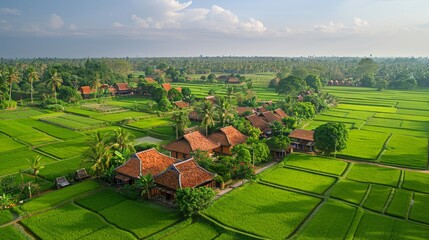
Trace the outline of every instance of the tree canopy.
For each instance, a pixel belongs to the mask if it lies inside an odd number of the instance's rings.
[[[338,123],[328,122],[328,123],[321,125],[315,129],[314,136],[315,145],[316,149],[320,150],[324,154],[329,154],[336,151],[341,151],[347,147],[348,132],[344,123]]]

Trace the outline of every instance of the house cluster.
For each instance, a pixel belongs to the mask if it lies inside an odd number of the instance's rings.
[[[289,116],[282,110],[283,109],[278,108],[272,111],[267,109],[267,106],[272,104],[270,101],[262,106],[255,109],[240,108],[239,110],[237,107],[237,111],[240,115],[241,111],[243,115],[247,115],[244,117],[250,122],[252,126],[260,129],[267,136],[271,134],[271,130],[270,125],[277,121],[281,123],[281,119],[282,119]],[[247,114],[250,112],[252,114]]]
[[[353,83],[349,80],[329,80],[328,83],[329,86],[353,86]]]
[[[110,86],[107,84],[102,84],[100,88],[99,89],[100,92],[107,93],[112,96],[117,95],[131,95],[135,92],[134,91],[133,89],[129,87],[128,83],[115,83],[114,85]],[[81,86],[79,89],[83,99],[89,99],[93,97],[96,93],[96,89],[94,87],[88,86]]]
[[[207,137],[198,131],[191,132],[171,143],[163,147],[170,152],[170,157],[159,152],[155,149],[151,149],[136,153],[127,161],[116,169],[116,179],[119,184],[132,184],[142,176],[149,174],[153,175],[156,186],[151,192],[153,196],[169,201],[175,199],[175,194],[177,189],[189,187],[193,188],[202,186],[209,187],[215,187],[215,183],[214,178],[216,174],[210,172],[201,167],[191,156],[192,152],[198,149],[207,152],[211,155],[216,152],[223,154],[231,154],[231,150],[233,146],[244,143],[247,137],[232,126],[228,126],[220,129],[218,132],[213,133]]]

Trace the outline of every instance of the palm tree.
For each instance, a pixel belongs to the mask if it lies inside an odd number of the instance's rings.
[[[175,114],[174,112],[172,119],[174,123],[174,125],[176,129],[176,139],[180,138],[179,137],[179,132],[182,133],[183,133],[190,123],[190,121],[187,113],[185,112],[176,112]]]
[[[202,125],[205,126],[206,130],[206,137],[208,134],[208,129],[209,127],[213,127],[215,125],[215,121],[216,115],[215,108],[212,102],[206,100],[202,105],[200,109],[200,114],[202,117]]]
[[[31,87],[30,92],[31,90],[31,103],[33,103],[33,91],[34,93],[33,83],[34,81],[38,81],[39,79],[39,74],[34,67],[30,67],[28,70],[27,77],[28,75],[28,80],[30,83]]]
[[[7,68],[6,75],[6,82],[9,84],[10,88],[9,99],[9,103],[11,102],[12,98],[12,87],[13,83],[17,83],[19,82],[19,78],[17,69],[14,67],[10,66]]]
[[[114,132],[113,138],[110,141],[118,145],[116,146],[118,147],[114,147],[122,153],[126,152],[124,151],[129,151],[130,153],[135,151],[133,144],[134,136],[124,128],[117,128]]]
[[[228,101],[224,101],[218,106],[217,107],[219,120],[221,123],[222,127],[224,127],[232,122],[234,115],[233,110],[231,105]]]
[[[57,103],[56,91],[61,85],[63,81],[59,73],[55,70],[54,70],[51,77],[48,81],[48,87],[49,85],[54,93],[55,103]]]
[[[27,160],[35,178],[36,183],[37,181],[37,176],[40,170],[44,168],[45,167],[41,165],[41,157],[39,154],[28,159]]]
[[[145,195],[146,195],[148,200],[150,200],[150,196],[151,189],[152,189],[156,186],[155,183],[154,179],[150,173],[147,175],[140,176],[139,180],[137,182],[137,186],[142,189],[141,195],[142,197]]]
[[[111,164],[112,153],[111,149],[118,146],[118,144],[108,144],[108,135],[106,134],[102,135],[99,131],[92,135],[92,138],[88,141],[89,149],[83,153],[82,157],[82,165],[91,164],[91,169],[98,177],[102,174],[108,169],[110,168]]]
[[[102,85],[100,77],[100,74],[98,73],[96,73],[94,79],[92,81],[91,86],[94,90],[95,88],[95,98],[97,99],[98,90]]]

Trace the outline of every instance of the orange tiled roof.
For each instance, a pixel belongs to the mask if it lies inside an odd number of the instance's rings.
[[[191,187],[191,188],[199,186],[207,182],[212,181],[215,175],[214,173],[209,172],[198,165],[198,163],[192,158],[187,160],[176,163],[163,172],[154,177],[156,183],[167,187],[173,189]]]
[[[182,92],[182,88],[180,87],[175,88],[180,92]]]
[[[118,91],[126,91],[130,90],[129,85],[128,87],[128,83],[116,83],[116,84]]]
[[[258,128],[262,131],[263,131],[269,128],[269,123],[260,118],[259,116],[255,115],[249,115],[251,116],[246,116],[246,120],[247,119],[251,122],[252,126]]]
[[[262,115],[266,120],[269,123],[273,123],[275,121],[281,121],[281,118],[280,118],[276,115],[271,112],[272,111],[266,111],[268,112],[263,112]]]
[[[80,89],[82,93],[82,94],[87,95],[92,94],[90,93],[95,93],[95,89],[91,89],[91,87],[89,86],[81,86]]]
[[[213,142],[217,142],[221,144],[219,145],[226,146],[233,146],[244,143],[246,141],[247,137],[235,128],[232,126],[226,126],[228,127],[221,128],[220,131],[214,133],[209,136],[209,137]]]
[[[274,110],[274,113],[281,118],[284,118],[289,116],[282,110],[283,109],[278,108]]]
[[[199,149],[203,151],[207,151],[212,150],[220,146],[218,143],[215,143],[211,140],[206,137],[201,133],[198,131],[197,131],[190,133],[186,134],[181,138],[163,147],[163,148],[168,150],[182,153],[189,154],[197,149]]]
[[[262,107],[258,107],[257,110],[256,108],[257,112],[262,112],[260,113],[265,112],[269,110],[263,106],[260,106]]]
[[[163,84],[162,85],[162,86],[167,92],[171,89],[171,85],[169,83],[165,83]]]
[[[314,131],[305,130],[301,129],[295,129],[290,133],[288,137],[290,138],[301,139],[301,140],[314,141]]]
[[[254,109],[255,108],[249,107],[236,107],[236,110],[239,115],[241,115],[245,113],[247,111],[249,111],[253,113],[255,112]]]
[[[150,173],[150,174],[155,175],[161,172],[167,168],[176,161],[174,158],[170,157],[158,152],[156,149],[152,148],[141,152],[136,153],[126,162],[122,165],[116,168],[116,172],[133,178],[138,178],[142,175],[146,175]]]
[[[189,103],[182,101],[178,101],[174,102],[175,106],[181,109],[188,107],[189,107]]]

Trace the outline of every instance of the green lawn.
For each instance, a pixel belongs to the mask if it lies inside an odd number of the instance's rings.
[[[360,203],[364,197],[366,192],[368,188],[368,184],[361,183],[347,180],[344,180],[340,181],[334,185],[330,194],[332,197],[356,204],[360,204]]]
[[[388,240],[401,239],[410,239],[414,240],[421,239],[429,239],[429,227],[420,225],[413,223],[407,222],[403,220],[399,220],[379,215],[369,213],[365,213],[354,236],[354,239],[366,239]]]
[[[335,183],[336,179],[332,177],[329,177],[311,173],[285,168],[278,168],[263,176],[262,181],[275,184],[277,185],[289,187],[305,191],[321,194],[334,183]]]
[[[109,221],[121,228],[132,232],[140,238],[146,237],[159,231],[174,224],[180,220],[179,216],[177,211],[160,205],[153,204],[146,202],[138,202],[129,200],[125,200],[111,207],[105,209],[99,212],[102,215]]]
[[[62,189],[56,191],[50,192],[39,197],[35,198],[21,206],[21,208],[23,211],[31,213],[43,210],[54,206],[58,204],[72,199],[84,193],[89,191],[94,190],[100,187],[99,183],[92,181],[85,181],[85,182],[66,187]]]
[[[344,239],[352,222],[356,212],[356,208],[344,203],[338,201],[332,200],[328,200],[304,229],[297,239]]]
[[[228,226],[247,232],[268,238],[275,239],[283,239],[289,236],[294,230],[317,205],[321,201],[320,199],[257,184],[252,184],[239,188],[217,200],[205,213],[211,217]]]
[[[366,164],[354,164],[351,170],[347,176],[347,178],[352,180],[369,183],[373,183],[391,186],[393,187],[397,187],[401,171],[397,169],[388,168],[384,167],[380,167]]]
[[[302,168],[311,170],[319,172],[337,175],[341,175],[344,171],[347,166],[346,162],[341,161],[330,158],[319,157],[317,156],[313,156],[306,154],[293,154],[288,157],[284,162],[286,166],[290,166]]]
[[[375,160],[382,150],[385,142],[389,135],[389,134],[385,133],[373,132],[361,130],[350,130],[349,133],[349,138],[347,142],[347,148],[336,155],[346,158],[358,159],[371,160]]]

